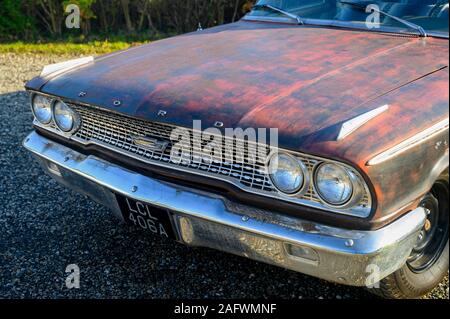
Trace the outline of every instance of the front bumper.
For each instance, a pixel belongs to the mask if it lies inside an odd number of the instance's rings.
[[[243,256],[331,281],[354,286],[362,286],[373,283],[374,278],[380,280],[400,268],[406,261],[416,241],[419,232],[425,222],[425,211],[420,207],[386,227],[373,231],[356,231],[331,227],[231,202],[221,196],[168,183],[145,176],[93,156],[86,156],[33,132],[24,140],[24,146],[33,153],[48,174],[62,184],[89,196],[97,202],[110,208],[118,217],[122,218],[114,192],[167,209],[174,212],[173,222],[181,242],[188,245],[207,247]]]

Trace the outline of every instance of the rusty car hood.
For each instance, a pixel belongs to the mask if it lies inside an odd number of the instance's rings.
[[[39,89],[44,92],[113,110],[129,115],[192,128],[192,120],[202,120],[203,127],[210,127],[217,121],[223,122],[225,127],[279,128],[281,146],[293,149],[307,151],[312,149],[312,144],[330,140],[336,128],[340,123],[380,106],[381,98],[426,76],[448,67],[448,41],[430,38],[425,39],[368,32],[241,21],[237,23],[168,39],[98,58],[91,64],[47,80]],[[390,103],[396,103],[403,109],[409,106],[396,95]],[[30,89],[39,82],[39,78],[29,82]],[[168,113],[162,118],[157,115],[160,109]],[[442,80],[448,85],[448,71]],[[80,91],[87,92],[86,96],[79,98]],[[113,106],[114,99],[122,102],[117,106]]]

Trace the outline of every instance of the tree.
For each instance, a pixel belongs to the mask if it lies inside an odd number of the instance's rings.
[[[80,10],[80,26],[84,35],[88,37],[92,35],[106,35],[110,32],[132,34],[149,32],[154,33],[182,33],[197,30],[199,22],[205,28],[236,21],[251,8],[256,0],[0,0],[0,35],[1,39],[16,37],[25,38],[33,34],[46,38],[52,38],[67,35],[71,31],[64,28],[65,8],[68,4],[76,4]]]
[[[123,11],[123,15],[126,23],[127,31],[130,33],[134,31],[134,29],[130,14],[130,0],[121,0],[122,7]]]
[[[60,36],[62,32],[62,23],[64,15],[63,8],[61,1],[55,0],[37,0],[37,9],[36,13],[38,18],[39,18],[51,35],[55,36]]]
[[[22,35],[29,36],[29,33],[32,32],[34,24],[34,20],[31,16],[27,14],[27,8],[20,1],[14,0],[0,0],[0,35],[9,35],[9,39],[15,37]]]

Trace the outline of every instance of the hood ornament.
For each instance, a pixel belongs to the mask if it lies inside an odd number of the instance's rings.
[[[380,107],[360,115],[345,122],[342,125],[337,138],[337,142],[345,138],[351,134],[365,124],[374,118],[378,116],[389,109],[389,105],[384,105]]]
[[[92,56],[88,56],[90,57],[86,57],[67,61],[59,63],[44,66],[40,75],[40,76],[44,77],[50,75],[55,76],[61,74],[65,72],[82,66],[86,64],[88,64],[94,62],[94,57]]]

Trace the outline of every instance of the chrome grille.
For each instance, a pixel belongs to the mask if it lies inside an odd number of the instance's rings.
[[[301,195],[289,196],[278,191],[272,184],[266,170],[266,164],[271,152],[270,147],[266,145],[256,144],[227,137],[220,137],[223,147],[228,143],[232,143],[234,152],[231,160],[227,162],[221,158],[213,158],[210,162],[196,161],[204,156],[204,146],[210,141],[201,139],[203,143],[201,147],[188,145],[191,154],[188,158],[184,158],[178,163],[173,162],[171,154],[172,146],[170,137],[173,130],[179,128],[172,125],[152,122],[123,115],[91,106],[79,105],[66,102],[79,113],[81,120],[81,125],[75,135],[67,135],[58,130],[53,123],[44,126],[35,120],[35,125],[66,137],[83,145],[94,144],[132,158],[155,165],[226,181],[248,192],[293,203],[357,217],[368,217],[371,211],[371,199],[369,191],[365,186],[365,194],[359,203],[349,208],[330,207],[320,200],[311,182],[308,190]],[[170,143],[162,152],[142,147],[134,142],[136,137],[147,137]],[[312,180],[313,170],[317,164],[329,160],[295,152],[293,155],[302,160],[308,169],[309,179]],[[263,155],[252,161],[251,155],[257,147],[261,147]],[[192,137],[194,131],[186,129]],[[349,167],[356,175],[357,172]]]
[[[200,149],[187,145],[192,151],[192,157],[176,164],[170,160],[172,146],[171,142],[164,152],[150,150],[134,144],[133,136],[147,136],[156,138],[160,140],[170,141],[170,135],[175,126],[136,119],[96,109],[69,104],[81,114],[82,126],[74,136],[84,143],[94,143],[102,145],[107,145],[113,148],[124,152],[147,162],[158,162],[168,166],[179,166],[184,170],[201,172],[202,174],[227,180],[240,184],[244,187],[271,193],[278,193],[272,184],[266,172],[265,163],[270,153],[270,148],[266,145],[258,145],[264,149],[266,159],[253,161],[249,161],[249,153],[256,152],[257,145],[246,142],[241,145],[235,141],[231,141],[237,150],[233,155],[233,162],[226,162],[219,158],[215,158],[205,163],[200,161],[204,155]],[[319,198],[315,195],[312,187],[302,196],[308,200],[319,202]],[[305,163],[311,171],[317,161],[303,158]],[[204,140],[202,144],[202,149],[208,141]],[[223,137],[224,146],[227,138]],[[193,158],[202,163],[196,163]]]

